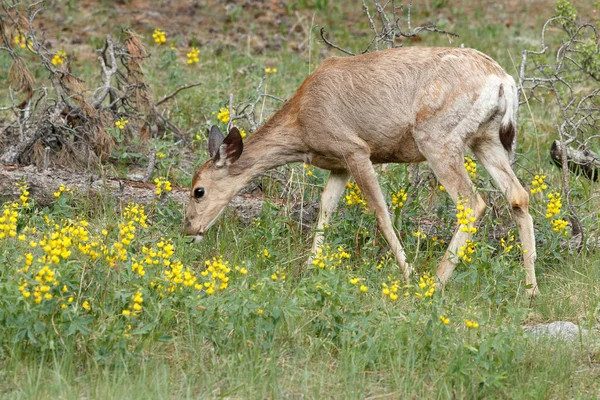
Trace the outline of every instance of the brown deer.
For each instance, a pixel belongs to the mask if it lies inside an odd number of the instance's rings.
[[[243,143],[239,132],[234,126],[225,138],[216,126],[211,127],[208,142],[210,159],[195,172],[185,218],[185,232],[199,240],[219,216],[234,195],[255,178],[269,169],[293,162],[305,162],[331,171],[322,195],[320,215],[312,249],[313,254],[323,241],[322,230],[336,208],[351,175],[363,194],[407,281],[412,270],[394,230],[373,165],[377,163],[413,163],[427,161],[438,179],[455,203],[461,198],[472,209],[474,217],[479,218],[487,205],[476,191],[463,165],[465,148],[470,148],[510,202],[522,242],[528,295],[536,295],[537,287],[534,266],[536,252],[532,219],[528,211],[529,195],[522,187],[510,166],[509,156],[515,148],[518,99],[515,81],[493,59],[473,49],[451,48],[405,47],[348,57],[326,59],[303,83],[275,115]],[[439,282],[443,284],[449,279],[458,260],[457,252],[472,234],[457,228],[437,271]]]

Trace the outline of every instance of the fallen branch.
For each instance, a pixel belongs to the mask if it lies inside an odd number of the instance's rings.
[[[202,84],[200,83],[193,83],[195,84],[190,84],[182,86],[176,89],[176,90],[169,94],[164,97],[160,100],[155,103],[155,106],[158,106],[163,103],[176,96],[180,91],[199,86]]]
[[[600,174],[600,157],[592,151],[588,149],[578,150],[570,147],[566,147],[566,161],[568,170],[578,175],[582,175],[593,181],[597,181]],[[561,154],[562,154],[562,149],[560,141],[554,140],[550,149],[550,154],[554,163],[561,168],[563,166]]]

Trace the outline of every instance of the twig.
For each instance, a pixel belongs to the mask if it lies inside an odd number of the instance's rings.
[[[356,54],[350,51],[340,47],[337,45],[329,41],[325,36],[325,31],[324,27],[321,27],[320,31],[320,35],[323,41],[328,45],[344,53],[352,56],[356,55]]]
[[[181,86],[171,93],[167,95],[160,100],[156,102],[155,101],[155,106],[158,106],[165,102],[174,97],[180,92],[187,89],[199,86],[202,84],[200,83],[192,83],[194,84],[190,84],[182,86]]]

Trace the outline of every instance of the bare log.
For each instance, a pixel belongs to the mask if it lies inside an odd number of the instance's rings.
[[[0,165],[0,198],[4,199],[15,200],[21,195],[15,182],[25,181],[28,185],[31,197],[41,205],[46,205],[55,201],[53,193],[57,191],[62,183],[83,197],[108,196],[124,204],[131,202],[146,204],[157,201],[155,191],[155,185],[131,180],[103,177],[96,175],[79,173],[58,169],[50,168],[44,171],[39,171],[35,166]],[[236,216],[247,224],[259,216],[262,208],[263,201],[259,196],[246,194],[233,197],[230,206]],[[180,204],[183,208],[189,200],[189,188],[173,187],[173,191],[165,195],[169,198]]]
[[[568,170],[578,175],[582,175],[593,181],[597,181],[600,174],[600,157],[592,151],[586,148],[582,150],[578,150],[570,147],[566,147],[566,161]],[[561,144],[559,140],[555,140],[552,144],[550,150],[551,157],[554,163],[561,168],[563,166],[561,154],[562,150]]]

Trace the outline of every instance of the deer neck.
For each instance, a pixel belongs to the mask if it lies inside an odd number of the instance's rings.
[[[303,161],[306,151],[303,144],[298,137],[296,128],[283,126],[274,128],[273,124],[267,123],[253,134],[244,144],[244,149],[239,159],[229,167],[229,175],[236,178],[239,187],[243,187],[251,181],[268,170],[290,163]]]

